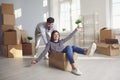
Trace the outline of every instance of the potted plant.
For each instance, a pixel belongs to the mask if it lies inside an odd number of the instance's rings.
[[[82,23],[81,25],[82,21],[82,18],[81,20],[80,18],[76,20],[75,23],[81,27],[82,27]]]
[[[62,30],[63,32],[66,31],[66,28],[63,28]]]
[[[27,38],[29,41],[30,42],[33,38],[30,36],[27,37]]]

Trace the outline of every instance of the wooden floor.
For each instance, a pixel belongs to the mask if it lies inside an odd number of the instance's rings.
[[[93,57],[89,57],[81,55],[80,54],[79,61],[79,67],[80,69],[83,73],[83,75],[79,76],[77,76],[69,72],[60,70],[55,68],[51,67],[48,66],[48,61],[46,60],[41,60],[38,64],[34,65],[30,65],[30,63],[33,58],[31,57],[24,57],[23,59],[5,58],[1,56],[0,57],[0,80],[120,80],[120,56],[114,57],[104,56],[106,55],[95,54],[95,56]]]

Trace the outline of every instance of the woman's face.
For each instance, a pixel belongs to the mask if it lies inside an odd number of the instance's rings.
[[[54,41],[58,41],[59,40],[59,36],[60,37],[58,32],[55,32],[53,36],[54,40]]]

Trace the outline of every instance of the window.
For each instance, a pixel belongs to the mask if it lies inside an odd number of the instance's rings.
[[[72,29],[75,29],[76,25],[75,23],[76,19],[80,18],[80,0],[72,0],[71,8],[71,12],[72,24]]]
[[[43,14],[43,21],[47,22],[46,21],[48,17],[48,14],[50,13],[47,12]]]
[[[48,5],[48,1],[47,0],[43,0],[43,7],[46,7]]]
[[[65,28],[66,31],[70,31],[70,3],[68,2],[64,2],[60,4],[60,31],[63,31]]]
[[[76,25],[75,22],[76,19],[80,17],[80,0],[60,0],[60,31],[63,31],[65,28],[66,31],[70,31],[74,29]]]
[[[116,29],[120,27],[120,0],[112,0],[112,28]]]

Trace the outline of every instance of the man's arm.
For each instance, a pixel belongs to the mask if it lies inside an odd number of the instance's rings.
[[[40,29],[42,36],[43,39],[45,44],[49,43],[48,42],[46,34],[46,31],[44,27],[42,27],[44,26],[40,27]]]

